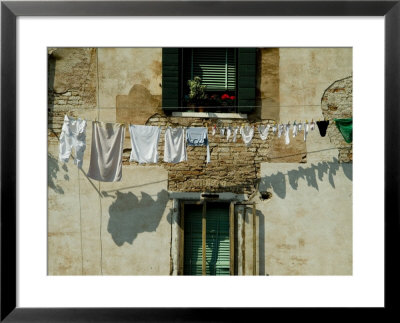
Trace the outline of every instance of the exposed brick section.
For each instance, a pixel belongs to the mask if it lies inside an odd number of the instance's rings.
[[[91,109],[97,107],[97,49],[93,48],[62,48],[49,50],[48,68],[49,72],[48,79],[48,132],[49,140],[55,139],[60,135],[64,116],[67,113],[72,116],[76,115],[76,111],[84,109]]]
[[[222,138],[218,130],[213,137],[211,133],[214,122],[206,119],[169,117],[157,115],[149,119],[146,125],[162,126],[162,130],[159,145],[159,153],[160,157],[158,165],[163,165],[168,171],[168,189],[172,191],[199,192],[224,192],[228,191],[236,193],[242,193],[251,194],[255,189],[258,180],[260,176],[260,163],[268,161],[270,141],[271,136],[265,141],[261,140],[257,129],[250,146],[246,147],[238,133],[236,142],[231,142],[232,136],[228,143],[225,136]],[[205,126],[206,122],[209,130],[209,140],[211,159],[210,163],[206,164],[206,146],[195,147],[187,146],[188,161],[176,164],[163,163],[164,132],[166,126],[170,125],[174,127],[183,126],[189,127],[191,126],[198,127]],[[240,126],[242,123],[235,120],[224,119],[221,126]],[[130,149],[126,149],[124,153],[124,164],[129,164]],[[260,122],[251,124],[257,128]],[[262,124],[265,124],[272,121],[265,120]]]
[[[321,101],[322,112],[325,118],[331,120],[335,118],[339,119],[350,118],[352,117],[352,108],[353,104],[352,99],[352,76],[335,82],[325,91]],[[342,135],[335,125],[331,121],[327,130],[327,134],[332,142],[339,150],[339,154],[338,158],[340,162],[351,162],[353,158],[352,155],[352,143],[349,144],[345,142]]]

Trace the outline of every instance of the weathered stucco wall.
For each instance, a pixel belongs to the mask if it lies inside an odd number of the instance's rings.
[[[82,172],[71,161],[64,165],[58,161],[58,140],[65,112],[91,120],[155,125],[200,126],[207,124],[210,130],[214,121],[200,118],[166,118],[161,111],[161,48],[112,48],[84,49],[52,49],[49,62],[48,237],[48,274],[53,275],[167,275],[171,273],[172,203],[166,191],[202,192],[206,191],[254,193],[257,180],[261,180],[259,189],[271,192],[272,198],[262,201],[256,193],[254,200],[257,204],[257,275],[348,275],[352,273],[352,178],[351,164],[338,164],[339,149],[334,135],[320,136],[317,128],[309,134],[305,143],[302,133],[285,146],[284,138],[271,137],[269,141],[260,141],[258,130],[250,148],[244,145],[239,135],[236,143],[227,142],[217,133],[215,137],[210,137],[211,164],[205,165],[206,147],[188,147],[189,162],[170,166],[161,162],[163,155],[163,131],[159,145],[160,161],[157,165],[139,165],[128,161],[131,148],[129,134],[127,130],[124,146],[123,180],[116,183],[100,183],[85,177],[89,165],[92,125],[88,123],[85,157]],[[228,119],[221,120],[224,126],[278,122],[323,118],[321,100],[324,93],[334,82],[352,75],[351,49],[282,48],[278,49],[260,49],[258,86],[261,109],[255,113],[258,117],[245,122]],[[245,274],[252,274],[252,217],[247,214],[245,220]],[[337,100],[338,91],[329,92],[328,103]],[[352,105],[342,98],[340,102],[350,109]]]
[[[280,63],[279,68],[280,92],[280,105],[279,120],[282,122],[307,121],[316,120],[320,119],[323,120],[324,116],[322,112],[321,103],[322,96],[327,88],[336,81],[352,75],[352,48],[279,48]],[[314,136],[306,141],[307,159],[308,162],[329,161],[339,156],[339,152],[336,146],[330,142],[329,137]],[[283,163],[287,160],[281,160]]]
[[[260,274],[277,275],[352,275],[352,163],[340,163],[336,160],[315,163],[297,164],[290,163],[276,164],[262,163],[261,168],[261,178],[260,191],[266,190],[272,193],[272,199],[258,202],[259,215],[258,219],[260,232],[259,240],[262,247],[259,247],[259,255],[265,257],[257,257],[259,262]]]
[[[148,167],[124,166],[122,181],[113,183],[101,183],[86,177],[90,155],[90,139],[85,152],[82,172],[78,170],[71,160],[66,164],[58,162],[58,143],[50,144],[48,154],[49,185],[48,190],[48,275],[168,275],[170,271],[170,235],[171,227],[169,214],[171,205],[167,191],[167,173],[162,167],[156,166]],[[87,137],[91,138],[91,123],[87,128]]]
[[[114,117],[116,122],[125,123],[144,124],[150,116],[157,112],[161,112],[161,75],[162,67],[161,63],[162,55],[162,48],[98,48],[99,62],[98,70],[99,76],[99,106],[108,112],[107,118]],[[115,108],[115,111],[109,108]],[[107,116],[103,113],[103,117]]]

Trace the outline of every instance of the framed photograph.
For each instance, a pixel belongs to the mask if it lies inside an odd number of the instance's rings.
[[[41,2],[3,1],[1,7],[1,76],[1,185],[1,320],[7,322],[31,321],[151,321],[234,320],[238,310],[285,308],[394,308],[391,290],[399,281],[392,272],[398,241],[398,140],[399,32],[399,1],[205,1]]]

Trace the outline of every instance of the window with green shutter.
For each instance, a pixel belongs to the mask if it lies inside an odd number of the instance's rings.
[[[231,269],[230,228],[229,204],[221,203],[207,203],[207,205],[197,204],[185,204],[184,209],[184,216],[183,267],[183,275],[202,275],[203,271],[203,237],[205,237],[205,275],[230,275]]]
[[[197,76],[201,78],[201,84],[205,86],[207,97],[201,105],[208,106],[206,111],[213,112],[231,112],[250,113],[253,109],[256,103],[256,48],[163,48],[163,74],[162,78],[163,84],[163,88],[162,97],[163,107],[166,112],[177,111],[184,111],[180,107],[186,107],[190,105],[188,80],[192,80]]]

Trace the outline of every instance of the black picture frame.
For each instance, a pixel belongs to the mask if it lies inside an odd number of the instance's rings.
[[[400,94],[400,0],[394,1],[133,1],[69,2],[45,1],[41,2],[5,1],[1,3],[1,287],[1,322],[79,322],[94,321],[98,322],[163,321],[185,322],[190,321],[234,321],[244,313],[254,319],[264,309],[222,308],[207,309],[193,308],[179,308],[179,299],[176,308],[16,308],[17,291],[16,278],[16,137],[17,130],[16,117],[16,34],[16,20],[18,16],[254,16],[385,16],[385,156],[385,310],[395,310],[397,306],[395,299],[399,281],[398,274],[394,272],[399,251],[399,183],[400,179],[399,162],[399,131],[396,124],[399,120]]]

